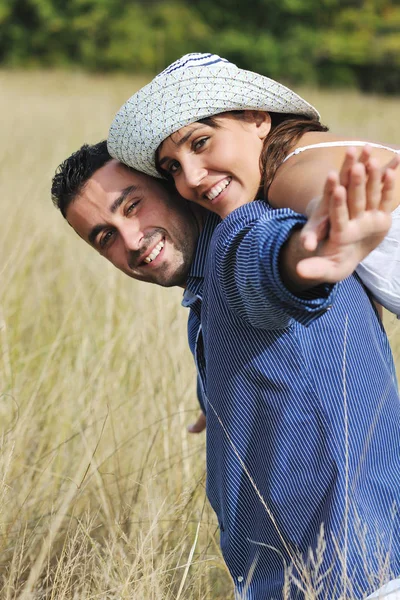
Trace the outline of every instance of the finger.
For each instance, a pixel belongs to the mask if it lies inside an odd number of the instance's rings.
[[[296,269],[297,274],[303,279],[313,281],[318,280],[321,282],[336,282],[333,271],[332,265],[330,261],[324,257],[309,257],[311,258],[304,259],[298,262]]]
[[[187,429],[189,433],[201,433],[206,427],[206,416],[202,413],[201,413],[195,423],[189,425]]]
[[[347,188],[347,202],[349,217],[351,219],[355,218],[365,211],[366,203],[366,169],[364,163],[356,163],[351,169],[349,175],[349,182]]]
[[[358,162],[362,162],[365,166],[367,164],[371,157],[371,153],[372,149],[370,145],[366,144],[362,149],[358,158]]]
[[[338,174],[333,171],[328,174],[324,187],[323,194],[320,198],[315,198],[309,202],[306,212],[308,219],[307,223],[303,228],[300,235],[300,240],[305,250],[312,251],[316,249],[318,242],[326,238],[328,232],[329,224],[328,220],[329,216],[329,208],[331,197],[336,185],[338,185]]]
[[[366,165],[366,174],[367,178],[366,189],[366,210],[373,210],[378,208],[380,203],[381,195],[381,187],[382,173],[380,167],[375,159],[370,159]]]
[[[400,154],[398,154],[394,156],[395,157],[388,162],[383,169],[383,171],[388,170],[386,169],[391,169],[396,170],[400,163]]]
[[[356,163],[356,147],[349,147],[346,151],[345,157],[340,171],[339,179],[341,185],[347,187],[349,179],[349,173],[351,169]]]
[[[347,225],[349,220],[349,212],[347,202],[347,194],[344,186],[337,185],[332,194],[329,213],[330,227],[330,237],[339,235],[343,232]]]
[[[313,211],[314,205],[318,210],[318,215],[328,216],[329,212],[329,207],[333,191],[339,183],[339,179],[338,175],[336,171],[332,171],[328,173],[325,183],[322,197],[318,203],[313,204],[314,200],[309,203],[308,213],[308,217],[311,219],[313,215]]]
[[[344,259],[337,263],[325,257],[312,257],[299,261],[296,268],[297,274],[304,280],[316,281],[328,283],[336,283],[346,278],[352,274],[359,263],[363,258],[362,254],[354,256],[350,256],[349,260]]]
[[[357,159],[357,149],[354,147],[349,147],[346,151],[345,157],[340,173],[340,183],[346,187],[348,186],[350,177],[350,172],[353,166],[358,163],[367,164],[371,156],[371,146],[367,143],[362,149]]]
[[[307,216],[307,218],[311,217],[314,213],[321,200],[320,198],[316,197],[309,201],[305,211],[305,216]]]
[[[381,199],[379,209],[389,214],[393,209],[395,198],[395,171],[392,169],[387,169],[384,174],[382,178],[382,184]]]
[[[351,256],[350,260],[342,260],[338,263],[334,262],[329,257],[315,256],[299,261],[296,268],[297,273],[304,281],[308,280],[311,282],[337,283],[352,274],[356,266],[354,259]]]
[[[329,230],[329,219],[327,215],[319,220],[318,224],[311,224],[307,223],[303,228],[300,235],[300,239],[303,245],[304,249],[311,252],[315,250],[319,242],[326,238]]]
[[[304,249],[311,252],[316,249],[318,243],[318,239],[316,231],[307,229],[307,223],[303,228],[300,234],[300,240],[303,245]]]

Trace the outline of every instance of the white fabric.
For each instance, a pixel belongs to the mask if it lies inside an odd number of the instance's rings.
[[[400,600],[400,579],[396,579],[391,581],[387,584],[382,587],[364,600]]]
[[[400,317],[400,205],[392,213],[392,225],[387,235],[378,247],[367,256],[357,268],[356,271],[366,287],[369,289],[378,302],[390,311]]]
[[[400,153],[400,150],[395,150],[395,149],[381,144],[363,141],[346,141],[338,141],[324,142],[310,145],[298,148],[286,156],[282,164],[293,156],[301,153],[304,151],[311,149],[323,148],[334,147],[362,147],[368,144],[370,147],[383,149],[388,150],[394,153]]]
[[[400,318],[400,205],[392,213],[392,225],[387,235],[380,245],[365,258],[355,270],[365,285],[380,304]],[[358,146],[365,146],[367,142],[358,141],[337,141],[311,145],[298,148],[287,156],[284,161],[306,150],[325,147]],[[399,155],[400,151],[383,145],[368,142],[368,145],[372,147],[384,149]]]

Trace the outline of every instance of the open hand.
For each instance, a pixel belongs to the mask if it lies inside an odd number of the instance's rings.
[[[357,158],[357,149],[349,146],[340,171],[339,178],[340,185],[344,187],[349,195],[348,202],[348,208],[351,219],[358,213],[359,205],[371,208],[377,205],[381,192],[385,193],[390,202],[393,198],[394,191],[393,184],[390,190],[383,187],[387,173],[396,169],[400,162],[400,156],[396,155],[393,159],[382,168],[378,167],[375,161],[371,160],[371,147],[366,144]],[[301,240],[305,249],[309,251],[314,251],[320,241],[327,237],[329,229],[329,209],[334,188],[337,182],[332,179],[333,175],[329,175],[327,180],[323,195],[312,200],[308,205],[306,213],[309,220],[301,232]],[[364,165],[366,181],[360,185],[365,185],[364,194],[357,192],[357,172],[352,171],[357,164]]]
[[[297,266],[297,274],[304,279],[316,280],[333,283],[341,280],[350,275],[365,256],[375,248],[385,237],[391,225],[390,211],[394,201],[394,171],[399,163],[398,155],[382,169],[369,156],[370,149],[366,146],[357,160],[354,152],[351,148],[347,153],[340,174],[333,172],[328,175],[323,195],[319,202],[315,202],[310,208],[310,216],[311,228],[304,227],[300,238],[306,250],[313,251],[311,256],[300,261]],[[321,224],[325,217],[325,224]]]

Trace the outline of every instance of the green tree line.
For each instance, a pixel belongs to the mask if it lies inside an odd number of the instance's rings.
[[[395,93],[400,92],[400,0],[199,0],[195,2],[178,0],[0,0],[0,65],[7,67],[64,67],[76,65],[92,71],[157,72],[184,53],[195,51],[210,51],[228,58],[243,68],[254,70],[283,81],[331,86],[355,86],[368,91]]]

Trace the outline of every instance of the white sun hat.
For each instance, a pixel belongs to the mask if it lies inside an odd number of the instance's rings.
[[[271,79],[256,73],[239,68],[225,59],[213,54],[192,53],[182,57],[168,67],[158,75],[147,85],[134,94],[121,108],[115,117],[110,129],[108,139],[108,150],[114,158],[144,173],[161,178],[155,166],[157,148],[167,137],[182,127],[207,117],[232,110],[261,110],[282,113],[291,113],[319,119],[319,114],[314,107],[288,88]]]

